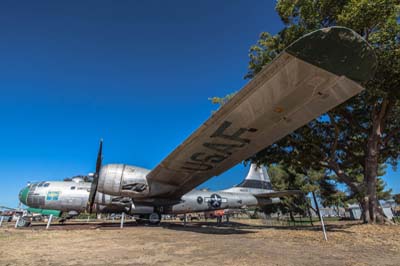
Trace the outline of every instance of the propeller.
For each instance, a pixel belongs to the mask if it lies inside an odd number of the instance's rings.
[[[101,168],[102,162],[102,149],[103,141],[101,138],[100,142],[99,147],[96,164],[96,168],[95,172],[93,176],[93,180],[91,186],[89,197],[88,201],[89,213],[92,213],[95,199],[97,191],[98,186],[99,174]]]

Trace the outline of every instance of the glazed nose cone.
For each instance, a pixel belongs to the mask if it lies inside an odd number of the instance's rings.
[[[20,202],[21,202],[25,205],[27,205],[27,198],[29,191],[30,188],[28,186],[24,188],[20,191],[19,196],[19,198]]]

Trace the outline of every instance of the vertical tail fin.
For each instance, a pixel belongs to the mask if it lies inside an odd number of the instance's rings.
[[[235,187],[251,188],[256,189],[273,190],[272,187],[266,168],[262,166],[258,167],[255,163],[251,164],[250,169],[245,179],[238,185]]]

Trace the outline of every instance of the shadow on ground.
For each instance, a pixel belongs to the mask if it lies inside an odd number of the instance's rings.
[[[243,234],[254,233],[260,230],[285,230],[312,231],[321,231],[321,225],[307,226],[298,226],[258,225],[236,222],[223,223],[219,225],[215,223],[203,222],[189,223],[185,226],[180,223],[171,223],[165,222],[160,225],[164,228],[172,230],[183,231],[189,231],[198,233],[211,234]],[[326,225],[326,230],[329,232],[341,232],[351,234],[353,233],[347,230],[345,230],[357,224],[333,224],[329,225]]]
[[[169,230],[180,231],[185,231],[203,234],[218,234],[222,235],[239,234],[250,234],[262,230],[289,230],[312,231],[321,231],[321,226],[317,223],[313,226],[308,225],[300,226],[262,225],[264,224],[253,224],[242,222],[233,222],[217,224],[216,222],[192,222],[185,225],[181,222],[164,221],[159,225],[150,227],[161,227]],[[68,222],[64,224],[55,223],[51,225],[49,230],[88,230],[92,229],[107,230],[120,230],[120,222]],[[357,224],[345,223],[326,224],[326,230],[329,232],[344,232],[342,233],[353,234],[349,230],[345,230]],[[46,223],[35,223],[26,228],[20,228],[23,230],[46,230]],[[151,225],[140,225],[134,221],[128,221],[124,223],[124,228],[128,229],[133,227],[138,228],[145,228]]]

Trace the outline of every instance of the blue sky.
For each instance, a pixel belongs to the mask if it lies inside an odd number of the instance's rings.
[[[260,31],[275,33],[283,26],[274,10],[274,1],[39,1],[3,1],[0,10],[0,117],[2,123],[0,133],[0,205],[17,206],[17,193],[28,181],[55,180],[78,174],[85,174],[94,170],[98,140],[104,138],[104,163],[125,163],[149,168],[153,168],[203,122],[207,119],[214,108],[207,99],[213,96],[221,96],[241,88],[246,82],[243,78],[247,70],[249,47],[256,42]],[[226,173],[207,182],[204,186],[214,189],[225,188],[240,182],[248,170],[240,165]],[[395,192],[400,192],[400,184],[395,179],[395,174],[390,169],[386,179]]]

